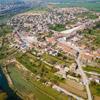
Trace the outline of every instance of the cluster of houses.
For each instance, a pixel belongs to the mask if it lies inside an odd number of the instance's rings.
[[[79,8],[75,7],[77,8],[59,8],[51,9],[47,12],[41,13],[30,13],[20,14],[16,16],[15,16],[10,20],[9,24],[13,26],[14,28],[17,27],[19,28],[17,29],[19,32],[26,31],[30,31],[31,34],[40,33],[49,32],[49,25],[60,24],[65,24],[69,21],[71,20],[75,20],[77,18],[76,15],[77,15],[84,12],[88,12],[88,10],[83,8]]]
[[[43,34],[48,33],[52,30],[49,29],[49,25],[59,24],[63,24],[66,25],[67,21],[73,20],[77,19],[76,15],[79,14],[81,14],[85,12],[88,12],[88,10],[84,8],[80,8],[76,7],[74,8],[61,8],[49,9],[49,12],[45,12],[41,14],[42,13],[28,13],[20,14],[16,16],[13,17],[9,22],[10,25],[14,27],[14,31],[12,35],[15,39],[15,41],[17,45],[20,49],[24,51],[25,49],[30,48],[37,47],[43,49],[44,51],[48,51],[48,49],[50,46],[50,44],[55,45],[57,49],[59,49],[66,53],[68,55],[76,57],[78,50],[79,52],[79,47],[80,49],[84,49],[79,46],[80,45],[77,45],[75,36],[79,35],[78,31],[80,31],[93,26],[95,21],[93,20],[85,20],[79,23],[79,22],[75,24],[75,26],[70,29],[61,32],[57,32],[53,31],[53,35],[51,37],[47,37]],[[100,50],[93,52],[86,50],[81,52],[81,59],[83,62],[84,63],[90,62],[98,58],[100,58]],[[55,50],[53,53],[52,50],[54,49],[51,49],[50,55],[51,54],[55,55],[57,52],[55,54]],[[42,41],[40,41],[41,39],[42,37]],[[41,32],[42,34],[42,35],[40,34]]]

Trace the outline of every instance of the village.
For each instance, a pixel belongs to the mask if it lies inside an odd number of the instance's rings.
[[[97,48],[93,50],[88,46],[83,43],[81,43],[82,39],[84,39],[84,35],[81,33],[84,33],[84,30],[88,30],[96,26],[97,23],[100,22],[100,14],[93,12],[91,12],[85,8],[74,7],[72,8],[57,8],[51,9],[50,8],[48,12],[38,13],[31,13],[29,12],[21,14],[15,16],[10,20],[8,21],[8,25],[12,26],[13,27],[13,31],[11,35],[7,36],[9,43],[10,44],[8,44],[10,48],[15,48],[19,54],[17,54],[17,52],[15,57],[11,57],[6,60],[6,66],[11,66],[9,65],[16,66],[16,68],[20,73],[23,72],[22,74],[24,78],[27,77],[29,78],[25,80],[32,81],[32,79],[36,80],[37,84],[39,81],[44,86],[48,87],[48,86],[53,88],[51,89],[57,90],[60,94],[65,96],[66,95],[72,98],[73,99],[74,98],[78,100],[97,100],[98,96],[95,96],[91,91],[90,86],[91,88],[91,83],[96,83],[94,84],[100,85],[100,72],[95,70],[100,68],[100,48],[96,47]],[[12,76],[9,74],[7,75],[10,84],[13,85],[13,80]],[[13,70],[12,72],[9,67],[5,67],[3,72],[9,73],[9,70],[13,74]],[[92,66],[96,66],[91,68],[95,69],[93,70],[89,70],[88,72],[87,68]],[[91,18],[87,13],[91,14],[92,13],[95,18]],[[58,99],[55,97],[58,100],[66,100],[64,99]],[[56,99],[52,99],[53,95],[50,100],[54,100]],[[42,87],[40,87],[41,89],[42,91]]]

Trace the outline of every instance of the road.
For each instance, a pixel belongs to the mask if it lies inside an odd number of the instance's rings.
[[[68,91],[54,84],[53,87],[54,89],[59,90],[70,96],[71,96],[76,99],[79,100],[84,100],[84,99]],[[31,74],[32,76],[33,73],[20,63],[16,60],[14,61],[19,65],[17,67],[24,71],[27,72],[25,71],[29,71]],[[55,100],[54,98],[53,100]],[[23,69],[21,69],[21,68],[22,68]]]
[[[88,100],[92,100],[92,96],[89,88],[89,81],[85,73],[82,68],[82,65],[80,60],[80,56],[81,50],[80,51],[79,47],[75,46],[76,45],[69,44],[70,47],[77,51],[78,54],[76,54],[76,58],[75,59],[78,66],[78,68],[80,72],[80,74],[82,78],[82,80],[86,88],[87,93],[88,97]]]
[[[92,97],[91,92],[89,88],[89,81],[84,71],[83,71],[80,59],[80,51],[76,59],[76,62],[80,71],[81,76],[84,84],[85,85],[88,97],[88,100],[92,100]]]
[[[56,85],[53,85],[52,88],[58,90],[56,91],[61,91],[68,95],[69,95],[77,99],[78,100],[84,100],[84,99],[73,94],[60,87]]]

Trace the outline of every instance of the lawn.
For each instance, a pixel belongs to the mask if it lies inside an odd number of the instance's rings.
[[[87,66],[82,69],[86,70],[84,71],[95,72],[100,74],[100,68],[91,66]]]

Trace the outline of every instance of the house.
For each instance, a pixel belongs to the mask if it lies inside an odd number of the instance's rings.
[[[69,55],[76,56],[77,51],[72,48],[66,44],[64,43],[59,42],[57,45],[58,49],[59,48]]]
[[[53,37],[49,38],[46,38],[46,40],[48,43],[55,44],[56,43],[56,39]]]
[[[95,59],[94,55],[90,52],[86,52],[85,50],[85,52],[83,51],[80,56],[80,60],[84,63],[90,63],[94,61]]]

